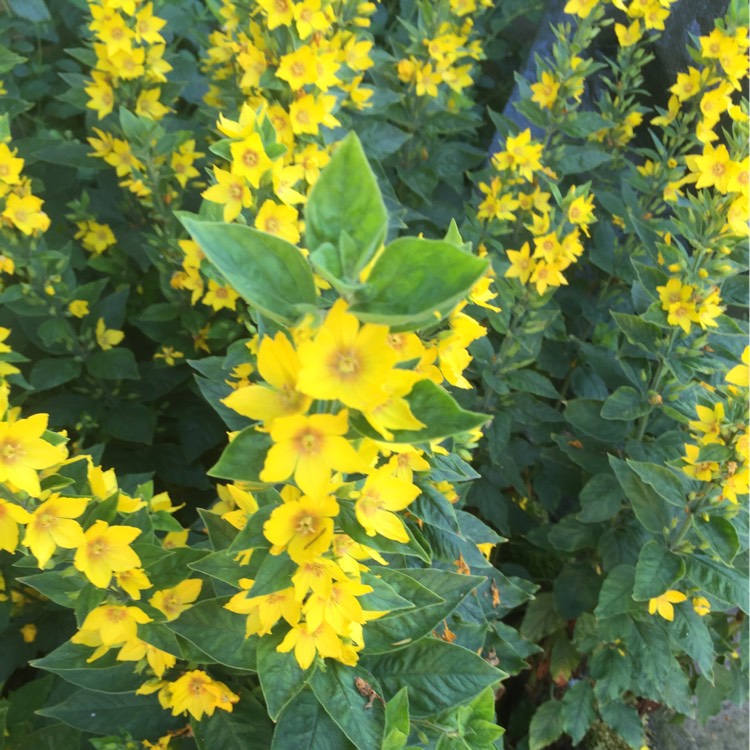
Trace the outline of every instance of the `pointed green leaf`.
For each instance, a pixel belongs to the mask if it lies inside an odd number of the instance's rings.
[[[633,598],[639,601],[645,601],[651,598],[659,596],[674,586],[685,575],[685,565],[682,559],[670,551],[663,542],[651,539],[641,550],[636,568]]]
[[[747,568],[741,571],[720,561],[715,561],[702,554],[695,553],[686,559],[686,576],[705,593],[725,603],[730,607],[738,607],[747,614],[749,613],[749,600]]]
[[[322,667],[318,668],[310,679],[310,685],[317,699],[332,719],[358,748],[381,748],[385,726],[385,708],[376,698],[369,707],[369,696],[363,696],[357,686],[357,680],[362,680],[382,698],[382,689],[376,678],[360,665],[349,666],[330,660]]]
[[[616,701],[611,703],[600,705],[600,712],[602,719],[624,739],[633,750],[638,750],[644,745],[644,736],[643,725],[637,711],[632,706]]]
[[[275,729],[271,750],[357,750],[324,709],[310,690],[304,690],[283,710]]]
[[[653,488],[660,496],[673,505],[683,508],[687,500],[686,496],[690,489],[686,475],[680,472],[673,471],[666,467],[652,463],[628,460],[628,466],[634,470],[641,480]]]
[[[259,479],[259,475],[263,468],[267,454],[272,442],[268,434],[258,432],[255,427],[251,426],[240,431],[224,450],[218,462],[208,471],[209,475],[217,478],[251,482],[262,484]]]
[[[355,280],[359,272],[369,261],[386,236],[388,216],[375,175],[369,164],[356,134],[352,131],[338,146],[329,163],[322,171],[309,197],[304,210],[306,243],[313,252],[325,243],[329,243],[339,251],[338,269],[332,261],[328,267],[332,273],[340,272],[339,278]],[[344,232],[350,237],[351,243],[340,244],[340,237]]]
[[[273,633],[259,639],[257,654],[258,673],[269,716],[276,721],[283,710],[295,697],[304,686],[311,673],[300,668],[293,653],[281,653],[276,650],[284,635],[280,633]]]
[[[627,463],[610,455],[609,462],[622,489],[631,505],[636,516],[642,525],[649,531],[656,533],[662,533],[665,529],[669,529],[671,525],[672,511],[664,498],[638,476],[634,469]]]
[[[603,419],[625,421],[632,420],[649,414],[653,408],[646,398],[633,388],[629,386],[620,386],[604,402],[600,414]]]
[[[315,307],[317,299],[313,277],[309,264],[297,247],[280,238],[243,225],[204,221],[186,212],[178,212],[177,216],[211,262],[237,292],[252,306],[268,317],[286,325],[292,324],[309,307]]]
[[[416,717],[430,716],[471,700],[489,685],[493,685],[506,677],[505,673],[495,668],[475,653],[462,647],[434,638],[426,638],[407,648],[396,652],[362,659],[363,664],[380,681],[386,698],[393,695],[405,685],[409,692],[409,704],[412,715]]]
[[[551,700],[542,704],[535,713],[531,721],[529,729],[529,750],[542,750],[559,738],[564,731],[563,726],[562,705],[560,701]]]
[[[719,516],[712,516],[706,521],[701,518],[694,518],[694,527],[700,537],[708,544],[712,551],[726,563],[730,565],[737,554],[740,546],[739,538],[736,529],[728,520]]]
[[[467,295],[473,285],[487,271],[487,261],[459,250],[451,242],[405,237],[396,240],[387,246],[375,262],[364,290],[356,295],[350,311],[363,321],[386,324],[404,330],[417,330],[434,324],[447,315],[456,304]]]
[[[408,697],[408,691],[404,686],[386,703],[386,713],[385,736],[383,744],[383,750],[404,750],[410,731],[410,723]]]
[[[632,599],[632,594],[635,581],[635,570],[632,566],[621,565],[612,569],[602,585],[597,606],[594,611],[596,618],[605,618],[630,612],[638,607]]]
[[[581,681],[569,687],[564,696],[562,702],[562,717],[564,731],[571,737],[574,745],[578,745],[590,727],[597,717],[594,702],[594,692],[589,682]]]

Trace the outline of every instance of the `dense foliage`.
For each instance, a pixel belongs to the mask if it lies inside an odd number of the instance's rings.
[[[703,719],[748,696],[748,522],[748,17],[742,2],[731,2],[725,18],[703,20],[664,102],[647,91],[646,71],[674,10],[672,0],[569,0],[542,53],[520,71],[546,3],[517,0],[398,0],[0,0],[0,445],[0,748],[235,750],[242,748],[543,748],[556,742],[594,747],[601,732],[637,750],[648,742],[645,719],[656,706]]]

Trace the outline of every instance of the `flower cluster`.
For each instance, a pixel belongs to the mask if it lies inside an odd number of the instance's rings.
[[[16,155],[17,151],[10,148],[7,143],[0,143],[0,204],[3,208],[0,212],[1,226],[9,226],[28,236],[39,234],[47,230],[50,224],[50,219],[42,209],[43,201],[32,193],[31,181],[22,174],[24,160]],[[3,256],[1,271],[12,274],[14,267],[13,261]]]
[[[353,665],[363,645],[362,625],[386,612],[369,611],[358,599],[373,589],[361,580],[368,558],[386,565],[379,553],[344,532],[356,522],[366,537],[380,536],[406,545],[412,539],[401,515],[421,493],[412,476],[430,468],[421,448],[411,443],[392,443],[396,432],[418,433],[425,426],[412,411],[407,397],[421,379],[442,377],[416,334],[393,334],[386,325],[361,324],[340,298],[317,327],[309,319],[292,329],[292,339],[281,333],[263,338],[257,348],[257,371],[262,381],[240,385],[223,401],[229,408],[258,423],[257,429],[269,435],[271,443],[259,475],[261,482],[283,485],[281,501],[262,526],[272,555],[286,554],[297,567],[288,588],[255,596],[251,579],[243,582],[244,589],[226,605],[231,611],[246,615],[246,635],[268,635],[282,618],[291,628],[276,650],[293,651],[301,668],[308,668],[317,654]],[[251,494],[229,486],[236,509],[222,516],[242,529],[259,509]]]
[[[166,24],[165,20],[155,15],[153,2],[145,3],[141,0],[90,0],[89,7],[92,18],[89,28],[95,36],[93,47],[96,57],[96,63],[91,72],[91,80],[84,89],[89,98],[86,106],[94,111],[100,121],[112,112],[116,104],[132,109],[139,115],[155,120],[161,119],[169,110],[161,101],[161,84],[167,81],[166,75],[173,68],[164,58],[166,41],[160,32]]]

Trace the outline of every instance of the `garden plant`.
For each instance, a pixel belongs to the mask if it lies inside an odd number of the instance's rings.
[[[677,71],[664,86],[654,85],[657,53],[683,0],[0,0],[0,750],[246,750],[647,748],[649,713],[703,720],[748,697],[748,485],[750,481],[748,302],[748,8],[741,0],[724,3],[721,16],[693,18]],[[552,21],[548,45],[530,46]]]

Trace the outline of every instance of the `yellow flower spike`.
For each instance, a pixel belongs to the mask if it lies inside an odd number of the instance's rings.
[[[355,513],[358,521],[365,530],[368,536],[380,535],[398,542],[408,543],[409,537],[402,520],[394,513],[407,508],[421,492],[417,486],[391,475],[390,468],[386,466],[374,471],[368,476],[364,486],[355,504]]]
[[[671,622],[674,620],[674,609],[673,605],[679,603],[686,601],[687,597],[685,594],[674,590],[669,590],[657,597],[651,598],[648,605],[648,610],[651,615],[658,613],[663,618]]]
[[[194,670],[186,673],[170,684],[170,701],[169,706],[174,716],[187,712],[198,721],[205,715],[211,717],[217,708],[230,712],[233,710],[233,704],[239,701],[239,696],[235,694],[223,683],[213,679],[206,673],[200,670]]]
[[[32,517],[30,513],[19,505],[0,498],[0,550],[4,550],[10,553],[14,553],[17,547],[19,539],[19,525],[26,524],[30,521]]]
[[[36,557],[40,568],[44,567],[58,547],[69,549],[77,548],[85,540],[81,526],[74,519],[82,515],[89,501],[85,498],[61,497],[55,494],[36,509],[27,525],[23,542]]]
[[[149,600],[150,604],[165,615],[167,621],[172,621],[178,618],[185,610],[189,609],[198,597],[202,587],[202,579],[188,579],[181,582],[174,587],[157,591]]]
[[[85,575],[98,588],[107,588],[114,572],[127,570],[141,566],[140,557],[128,546],[143,532],[136,527],[116,525],[112,526],[101,520],[97,520],[85,533],[83,541],[77,548],[74,558],[74,566]]]
[[[296,500],[287,501],[281,506],[276,508],[263,526],[263,534],[273,545],[270,551],[272,555],[278,555],[285,550],[291,559],[298,564],[310,562],[328,550],[333,536],[334,524],[332,519],[338,515],[339,507],[334,497],[328,496],[314,498],[303,496]]]
[[[320,414],[309,416],[297,415],[275,419],[270,431],[273,444],[267,454],[260,478],[263,482],[281,482],[293,475],[297,485],[307,496],[316,497],[327,494],[333,470],[349,473],[361,473],[364,468],[356,451],[344,436],[348,430],[348,410],[343,410],[336,415]]]
[[[53,446],[42,438],[48,424],[48,414],[36,414],[30,417],[12,422],[0,422],[0,482],[9,482],[15,487],[37,498],[41,493],[38,472],[61,464],[67,457],[67,449],[63,446]]]

